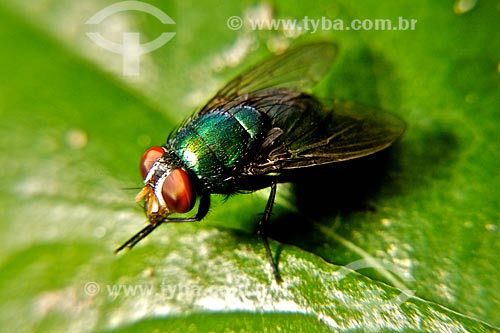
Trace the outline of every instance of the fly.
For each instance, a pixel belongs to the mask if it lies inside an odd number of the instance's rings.
[[[349,102],[322,103],[317,97],[302,91],[315,85],[328,71],[337,53],[337,44],[326,42],[302,45],[264,61],[233,79],[225,86],[203,107],[184,122],[179,128],[169,135],[164,145],[150,148],[143,154],[140,165],[144,186],[135,199],[144,203],[144,209],[149,223],[141,230],[116,250],[130,249],[163,223],[193,222],[202,220],[208,212],[211,194],[229,195],[242,192],[249,192],[270,187],[270,193],[263,215],[258,224],[258,233],[262,239],[276,281],[282,281],[272,255],[266,235],[266,228],[270,220],[278,183],[285,182],[292,171],[361,157],[375,153],[389,146],[401,136],[405,127],[404,123],[396,116]],[[197,199],[199,203],[196,213],[189,217],[175,217],[170,215],[187,213],[194,209]]]

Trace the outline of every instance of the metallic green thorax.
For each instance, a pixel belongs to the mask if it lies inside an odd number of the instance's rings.
[[[218,186],[224,187],[223,183],[236,171],[238,166],[245,161],[248,156],[262,139],[268,130],[268,123],[265,116],[253,107],[247,106],[239,106],[226,110],[214,110],[208,113],[202,114],[179,129],[176,135],[167,142],[167,146],[176,154],[186,167],[192,171],[202,182],[211,187]]]

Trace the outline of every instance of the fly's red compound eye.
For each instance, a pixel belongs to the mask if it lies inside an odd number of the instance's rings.
[[[195,195],[193,192],[188,175],[181,169],[174,169],[165,180],[162,187],[162,196],[169,210],[176,213],[185,213],[189,211],[193,208],[195,201]]]
[[[159,158],[161,158],[164,153],[164,149],[158,146],[148,148],[141,158],[140,167],[141,174],[144,180],[146,176],[153,165]]]

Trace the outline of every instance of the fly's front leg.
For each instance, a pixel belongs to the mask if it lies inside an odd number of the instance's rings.
[[[160,222],[162,223],[172,223],[193,222],[197,222],[201,220],[205,217],[208,212],[210,205],[210,194],[203,194],[200,198],[200,203],[198,207],[198,210],[195,216],[190,218],[165,218],[165,219]]]
[[[279,272],[275,263],[273,257],[266,234],[272,212],[272,210],[275,199],[277,187],[277,184],[273,182],[271,185],[271,189],[267,204],[263,215],[258,225],[258,235],[262,238],[266,252],[267,257],[272,269],[275,279],[277,283],[281,283],[282,280],[280,276]]]
[[[190,218],[166,218],[162,220],[158,221],[151,222],[145,227],[131,238],[114,251],[115,254],[119,252],[125,248],[132,249],[137,243],[143,239],[163,223],[197,222],[204,218],[208,212],[210,205],[210,194],[203,194],[200,198],[200,203],[198,207],[198,210],[195,216]]]

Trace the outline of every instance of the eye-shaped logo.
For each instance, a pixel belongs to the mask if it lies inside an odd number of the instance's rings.
[[[164,32],[157,38],[145,44],[140,44],[140,32],[124,32],[122,36],[122,44],[117,43],[107,39],[97,32],[89,32],[85,34],[97,45],[109,51],[122,55],[123,66],[122,64],[123,75],[130,76],[136,76],[140,74],[140,55],[151,52],[164,45],[175,36],[176,32]],[[116,3],[104,8],[92,16],[85,24],[96,25],[100,23],[108,17],[119,12],[135,10],[148,13],[155,17],[163,24],[175,24],[175,22],[165,13],[156,7],[146,3],[138,1],[125,1]]]

